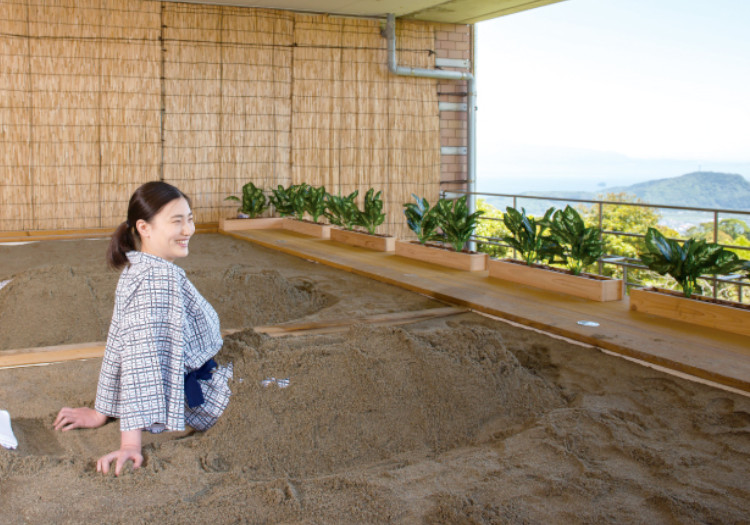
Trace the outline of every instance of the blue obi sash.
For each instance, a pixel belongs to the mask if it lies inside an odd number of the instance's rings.
[[[184,387],[185,394],[190,408],[194,408],[203,404],[205,400],[198,380],[207,380],[211,378],[213,370],[219,365],[212,359],[209,360],[197,369],[185,374]]]

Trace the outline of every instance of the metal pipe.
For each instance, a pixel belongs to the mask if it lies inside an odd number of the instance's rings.
[[[395,75],[444,80],[467,80],[467,168],[468,204],[469,212],[473,213],[476,208],[475,194],[476,190],[476,87],[475,76],[471,73],[467,72],[405,67],[397,64],[396,47],[395,16],[390,12],[387,16],[386,29],[386,35],[388,47],[388,67],[390,72]],[[469,246],[471,250],[475,249],[473,240]]]

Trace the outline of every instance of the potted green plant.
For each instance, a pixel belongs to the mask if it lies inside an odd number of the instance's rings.
[[[586,226],[578,211],[569,205],[563,210],[556,210],[549,221],[549,236],[555,244],[555,255],[560,257],[560,262],[566,264],[570,272],[575,275],[581,275],[585,268],[596,263],[604,253],[604,244],[601,238],[601,229],[594,226]]]
[[[299,221],[303,221],[308,205],[308,196],[311,186],[305,183],[302,183],[290,186],[287,193],[293,217]]]
[[[554,258],[556,251],[555,244],[546,233],[548,229],[550,220],[555,210],[551,208],[546,211],[544,216],[540,219],[527,215],[524,207],[520,212],[514,208],[508,206],[502,220],[510,234],[502,238],[512,248],[517,251],[523,261],[529,266],[544,261],[550,261]]]
[[[508,206],[502,220],[510,233],[502,238],[521,256],[521,261],[510,259],[491,259],[488,264],[490,277],[597,301],[613,301],[622,299],[622,281],[583,272],[584,268],[596,262],[603,253],[599,227],[586,226],[580,215],[574,208],[568,206],[563,210],[548,209],[542,218],[529,217],[524,208],[520,211]],[[568,268],[556,268],[542,262],[566,264]]]
[[[288,188],[284,188],[281,184],[275,189],[271,189],[272,192],[269,198],[270,202],[273,206],[277,214],[281,217],[293,216],[294,212],[294,208],[292,204],[292,198],[291,196],[294,190],[294,185],[292,185]]]
[[[467,195],[454,200],[446,199],[440,199],[431,211],[434,216],[438,226],[442,232],[440,237],[443,242],[452,246],[455,251],[459,252],[463,251],[475,229],[480,212],[469,213],[469,209],[466,203]]]
[[[254,229],[266,229],[279,228],[282,222],[277,218],[270,217],[264,218],[259,217],[269,208],[269,202],[262,189],[255,186],[252,182],[249,182],[242,187],[242,198],[232,195],[225,198],[225,200],[239,202],[240,206],[238,210],[237,218],[221,218],[219,229],[225,231],[232,231]]]
[[[426,242],[437,239],[437,219],[436,215],[430,213],[430,207],[427,199],[412,195],[417,203],[406,203],[403,205],[408,227],[415,233],[420,244],[426,244]]]
[[[683,292],[652,288],[632,289],[630,293],[630,306],[631,310],[682,321],[693,324],[750,336],[750,307],[737,303],[715,299],[701,295],[702,290],[698,281],[703,275],[726,275],[737,271],[744,272],[750,267],[748,261],[740,260],[736,254],[715,243],[709,243],[704,240],[689,239],[681,243],[667,238],[655,228],[649,228],[645,238],[645,251],[639,255],[643,263],[650,269],[662,275],[670,275],[678,284]]]
[[[326,197],[326,203],[327,207],[325,215],[331,224],[350,230],[353,229],[357,215],[359,212],[355,200],[360,191],[356,190],[347,196],[328,194]]]
[[[391,252],[395,250],[395,237],[384,235],[377,235],[374,230],[386,220],[383,211],[382,191],[375,192],[374,188],[370,188],[365,195],[364,199],[363,210],[359,210],[352,199],[353,206],[347,204],[348,208],[354,212],[352,224],[365,229],[367,233],[350,229],[333,229],[331,233],[331,240],[379,251]]]
[[[299,184],[293,184],[286,188],[281,185],[274,189],[269,198],[271,203],[279,214],[284,220],[281,227],[287,230],[324,239],[330,239],[330,226],[328,225],[304,221],[305,212],[309,209],[309,195],[312,189],[308,184],[304,183]]]
[[[412,231],[417,235],[418,242],[398,241],[395,248],[396,255],[468,271],[485,271],[488,257],[486,253],[464,252],[464,247],[472,234],[479,216],[481,212],[470,213],[466,204],[467,196],[454,200],[440,198],[433,208],[429,208],[427,201],[414,195],[417,204],[409,203],[404,204],[407,223]],[[447,243],[450,247],[427,243],[437,240]],[[443,233],[437,232],[438,227]]]
[[[364,205],[363,210],[358,213],[355,219],[355,224],[367,230],[369,234],[374,235],[376,228],[384,222],[386,215],[382,212],[384,204],[382,198],[382,191],[374,192],[374,188],[370,188],[367,192],[364,198]]]
[[[325,215],[326,207],[326,191],[324,186],[317,187],[309,186],[305,195],[305,210],[310,216],[315,223],[320,223],[320,217]]]

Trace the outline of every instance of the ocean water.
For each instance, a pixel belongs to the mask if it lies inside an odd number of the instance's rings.
[[[660,216],[659,224],[669,227],[684,235],[691,228],[704,223],[711,223],[714,219],[713,213],[687,210],[677,210],[666,208],[654,208]],[[578,203],[574,201],[556,200],[542,200],[531,197],[518,197],[516,201],[516,207],[525,209],[528,214],[540,216],[550,207],[563,208],[568,204],[575,207],[580,206],[591,207],[595,204]],[[527,189],[514,191],[480,189],[480,191],[491,193],[507,193],[518,194],[530,191],[540,192],[549,191],[597,191],[597,189],[583,189],[572,184],[569,186],[545,187],[541,185],[536,189],[531,190]],[[514,204],[512,198],[490,196],[480,197],[493,206],[501,210]],[[736,218],[745,222],[750,226],[750,214],[719,214],[718,219]],[[525,184],[519,187],[529,188]]]

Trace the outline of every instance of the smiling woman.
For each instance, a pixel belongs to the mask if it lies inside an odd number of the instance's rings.
[[[188,256],[188,243],[195,230],[189,198],[177,188],[164,182],[154,181],[140,186],[130,198],[126,221],[119,226],[112,237],[107,255],[108,262],[114,269],[119,269],[129,264],[127,253],[136,250],[151,254],[171,262],[178,258]]]
[[[161,258],[171,262],[178,258],[187,256],[189,240],[195,231],[193,216],[189,202],[184,198],[177,198],[166,204],[160,212],[149,222],[139,218],[135,226],[141,240],[141,251]]]
[[[118,227],[111,240],[107,257],[111,267],[124,268],[118,283],[113,314],[99,378],[95,408],[61,408],[54,424],[56,430],[100,427],[111,417],[120,419],[121,448],[102,457],[97,461],[97,470],[106,474],[114,460],[116,475],[120,474],[126,462],[132,460],[134,469],[142,465],[141,432],[184,431],[186,424],[197,430],[205,430],[214,425],[228,404],[230,393],[227,383],[232,376],[232,364],[221,368],[213,359],[223,345],[218,315],[187,278],[184,271],[172,262],[188,255],[188,242],[195,231],[189,198],[175,187],[157,180],[140,186],[130,199],[127,220]]]

